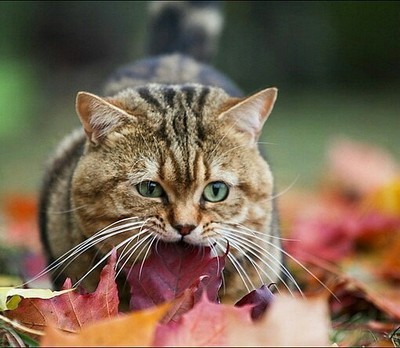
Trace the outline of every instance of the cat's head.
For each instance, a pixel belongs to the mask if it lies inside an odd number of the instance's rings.
[[[236,242],[231,232],[223,232],[238,226],[263,233],[268,233],[272,217],[273,178],[269,167],[258,152],[257,143],[261,130],[273,107],[277,93],[276,88],[269,88],[243,99],[231,98],[223,90],[194,84],[181,86],[155,84],[144,87],[126,90],[113,97],[102,98],[92,94],[80,92],[77,97],[77,112],[87,136],[86,148],[73,177],[72,198],[81,229],[87,237],[118,221],[126,228],[120,234],[116,224],[109,228],[116,233],[104,243],[109,247],[124,243],[127,237],[137,235],[150,241],[154,236],[165,241],[182,241],[198,245],[218,245],[222,248],[232,235],[231,247]]]

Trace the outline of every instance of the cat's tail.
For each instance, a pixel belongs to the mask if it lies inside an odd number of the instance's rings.
[[[212,59],[216,51],[218,40],[222,30],[223,25],[222,4],[218,1],[155,1],[150,3],[150,23],[148,45],[148,53],[151,55],[156,55],[172,53],[179,53],[188,55],[199,61],[208,62]]]

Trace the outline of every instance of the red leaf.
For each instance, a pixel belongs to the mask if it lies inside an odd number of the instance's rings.
[[[165,325],[160,325],[157,329],[153,346],[210,346],[224,346],[228,345],[228,332],[230,329],[229,324],[231,320],[235,319],[239,322],[248,324],[251,323],[250,312],[250,308],[246,307],[240,308],[222,304],[217,304],[210,301],[203,295],[200,301],[194,306],[192,310],[184,314],[178,322],[171,322]],[[235,327],[236,330],[241,328]]]
[[[35,299],[23,299],[16,310],[6,312],[9,318],[17,320],[24,325],[33,329],[42,330],[50,324],[62,330],[75,332],[87,324],[98,320],[115,316],[118,314],[118,306],[119,302],[117,286],[114,280],[115,273],[114,268],[116,260],[115,252],[110,258],[109,262],[103,269],[100,276],[100,281],[95,292],[83,295],[76,292],[71,292],[46,300],[34,298]],[[71,288],[71,280],[67,279],[64,284],[63,289]]]
[[[218,296],[218,291],[222,283],[222,278],[221,274],[225,264],[225,256],[213,257],[209,247],[198,247],[190,245],[178,243],[169,243],[159,242],[153,249],[150,257],[143,262],[133,266],[128,272],[128,281],[131,287],[131,295],[130,308],[133,310],[148,308],[166,301],[174,299],[181,295],[185,290],[194,286],[199,286],[194,295],[194,303],[198,301],[204,288],[210,300],[216,301]]]
[[[265,316],[256,322],[251,319],[249,306],[239,308],[231,305],[211,303],[205,296],[188,312],[183,315],[178,322],[173,322],[159,326],[152,346],[198,346],[297,346],[329,346],[328,336],[330,327],[327,300],[321,297],[307,300],[288,296],[278,295]]]
[[[262,285],[259,289],[255,289],[246,295],[234,305],[238,307],[242,307],[248,305],[252,306],[251,312],[251,316],[253,320],[260,318],[264,313],[269,305],[270,305],[274,298],[273,294],[266,285]]]

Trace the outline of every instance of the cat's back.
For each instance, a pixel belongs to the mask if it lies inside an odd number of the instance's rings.
[[[149,27],[147,57],[119,68],[106,82],[104,90],[106,95],[114,95],[127,88],[135,88],[150,83],[181,85],[187,83],[197,83],[202,85],[219,87],[223,89],[234,98],[243,94],[233,81],[209,65],[215,54],[223,23],[223,17],[221,11],[221,3],[217,1],[156,1],[149,4]]]

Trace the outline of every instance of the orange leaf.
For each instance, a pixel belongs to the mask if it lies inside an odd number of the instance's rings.
[[[64,333],[52,327],[46,328],[45,335],[40,342],[41,346],[147,346],[151,345],[157,325],[159,321],[169,308],[169,303],[141,311],[133,312],[129,314],[109,319],[103,320],[84,327],[78,334],[72,334]]]
[[[366,197],[364,205],[368,207],[372,206],[380,212],[387,214],[391,216],[395,216],[400,217],[400,178],[391,181],[382,186],[377,190],[371,194]]]

